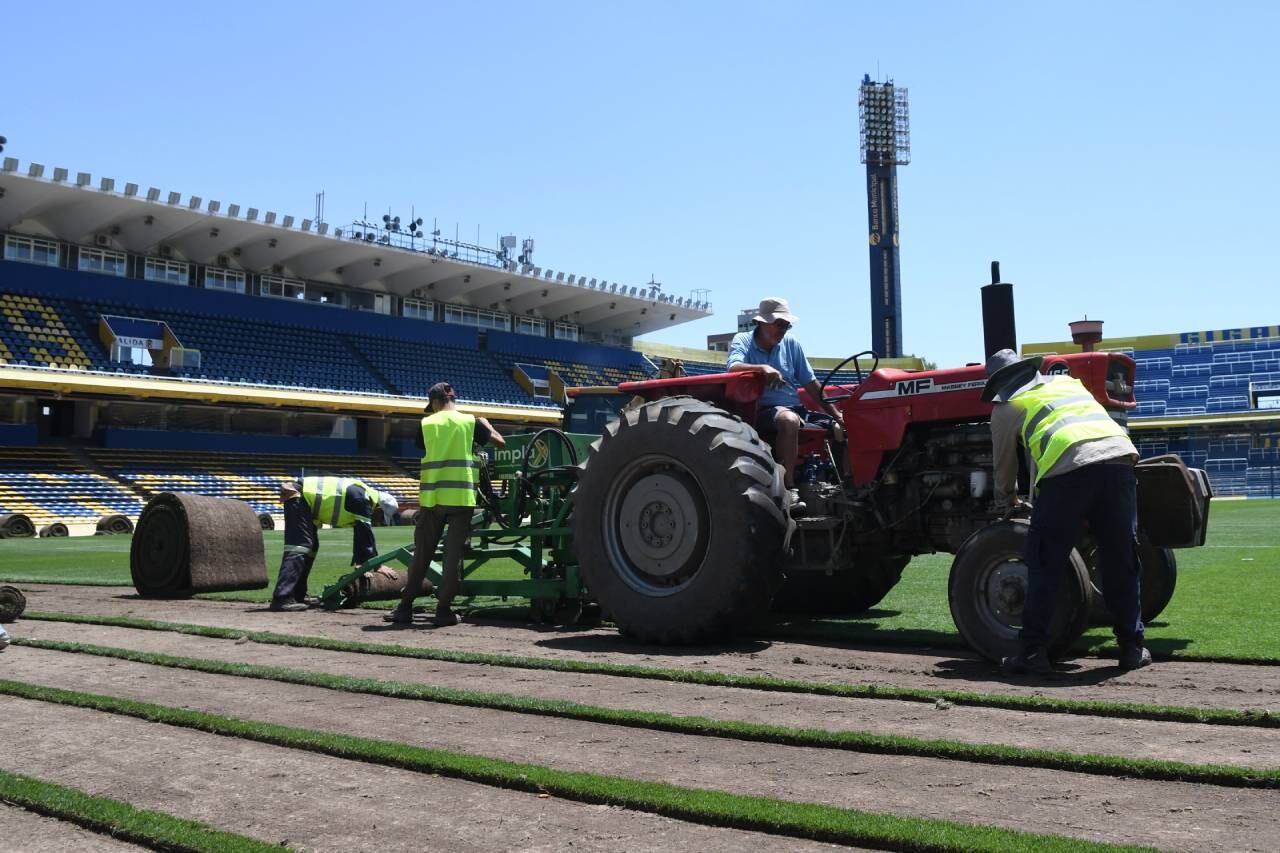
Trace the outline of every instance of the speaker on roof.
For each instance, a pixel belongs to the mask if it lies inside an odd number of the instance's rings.
[[[95,245],[101,247],[106,247],[110,245],[110,237],[105,234],[97,234],[94,238]]]
[[[173,251],[171,247],[166,245],[161,245],[158,251],[160,257],[165,258],[171,258],[173,254]]]
[[[284,273],[284,269],[282,265],[277,264],[272,266],[272,273],[276,275],[280,275]]]
[[[221,254],[217,256],[216,261],[217,265],[220,266],[225,267],[229,265],[230,261],[229,257],[225,254]]]

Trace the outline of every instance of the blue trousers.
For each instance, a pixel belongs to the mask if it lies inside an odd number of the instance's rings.
[[[1064,474],[1041,479],[1032,512],[1025,556],[1028,573],[1028,587],[1020,636],[1026,647],[1046,645],[1062,578],[1067,569],[1070,552],[1078,542],[1086,522],[1098,546],[1097,555],[1098,572],[1107,607],[1117,621],[1113,629],[1118,640],[1143,640],[1144,627],[1141,618],[1139,565],[1136,556],[1136,478],[1132,464],[1095,463]]]

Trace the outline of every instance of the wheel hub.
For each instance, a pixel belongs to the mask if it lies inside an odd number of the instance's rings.
[[[630,563],[645,574],[657,578],[668,578],[682,570],[697,548],[699,522],[697,504],[685,477],[670,472],[656,472],[641,477],[631,486],[622,502],[618,515],[619,545]]]
[[[996,621],[1007,626],[1020,625],[1026,598],[1027,578],[1027,569],[1025,564],[1019,560],[1008,560],[992,569],[986,585],[986,602],[989,613]]]

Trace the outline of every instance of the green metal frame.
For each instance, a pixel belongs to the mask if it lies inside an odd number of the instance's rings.
[[[459,594],[469,596],[521,597],[529,599],[536,616],[545,622],[560,611],[579,611],[588,600],[572,545],[572,532],[569,525],[573,504],[572,492],[579,469],[573,465],[574,454],[579,462],[586,459],[587,448],[598,436],[542,431],[506,437],[506,446],[485,454],[486,477],[480,488],[489,490],[489,500],[481,497],[465,552]],[[320,598],[324,609],[335,609],[349,605],[342,589],[366,572],[397,562],[407,570],[414,558],[414,545],[406,545],[367,561],[325,588]],[[499,559],[513,560],[523,568],[525,579],[471,579],[471,575],[490,562]],[[443,578],[434,566],[442,564],[447,538],[447,532],[425,574],[437,588]],[[574,453],[570,454],[564,440],[572,444]]]

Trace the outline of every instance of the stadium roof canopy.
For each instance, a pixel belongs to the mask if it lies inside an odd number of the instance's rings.
[[[490,264],[368,240],[362,231],[330,229],[330,225],[188,195],[102,178],[95,185],[91,175],[55,169],[47,176],[44,165],[32,163],[24,170],[15,158],[5,158],[0,166],[0,229],[42,235],[73,243],[102,246],[142,255],[167,256],[192,262],[437,301],[576,323],[585,331],[630,338],[710,315],[711,304],[664,294],[645,285],[633,287],[510,261]]]

